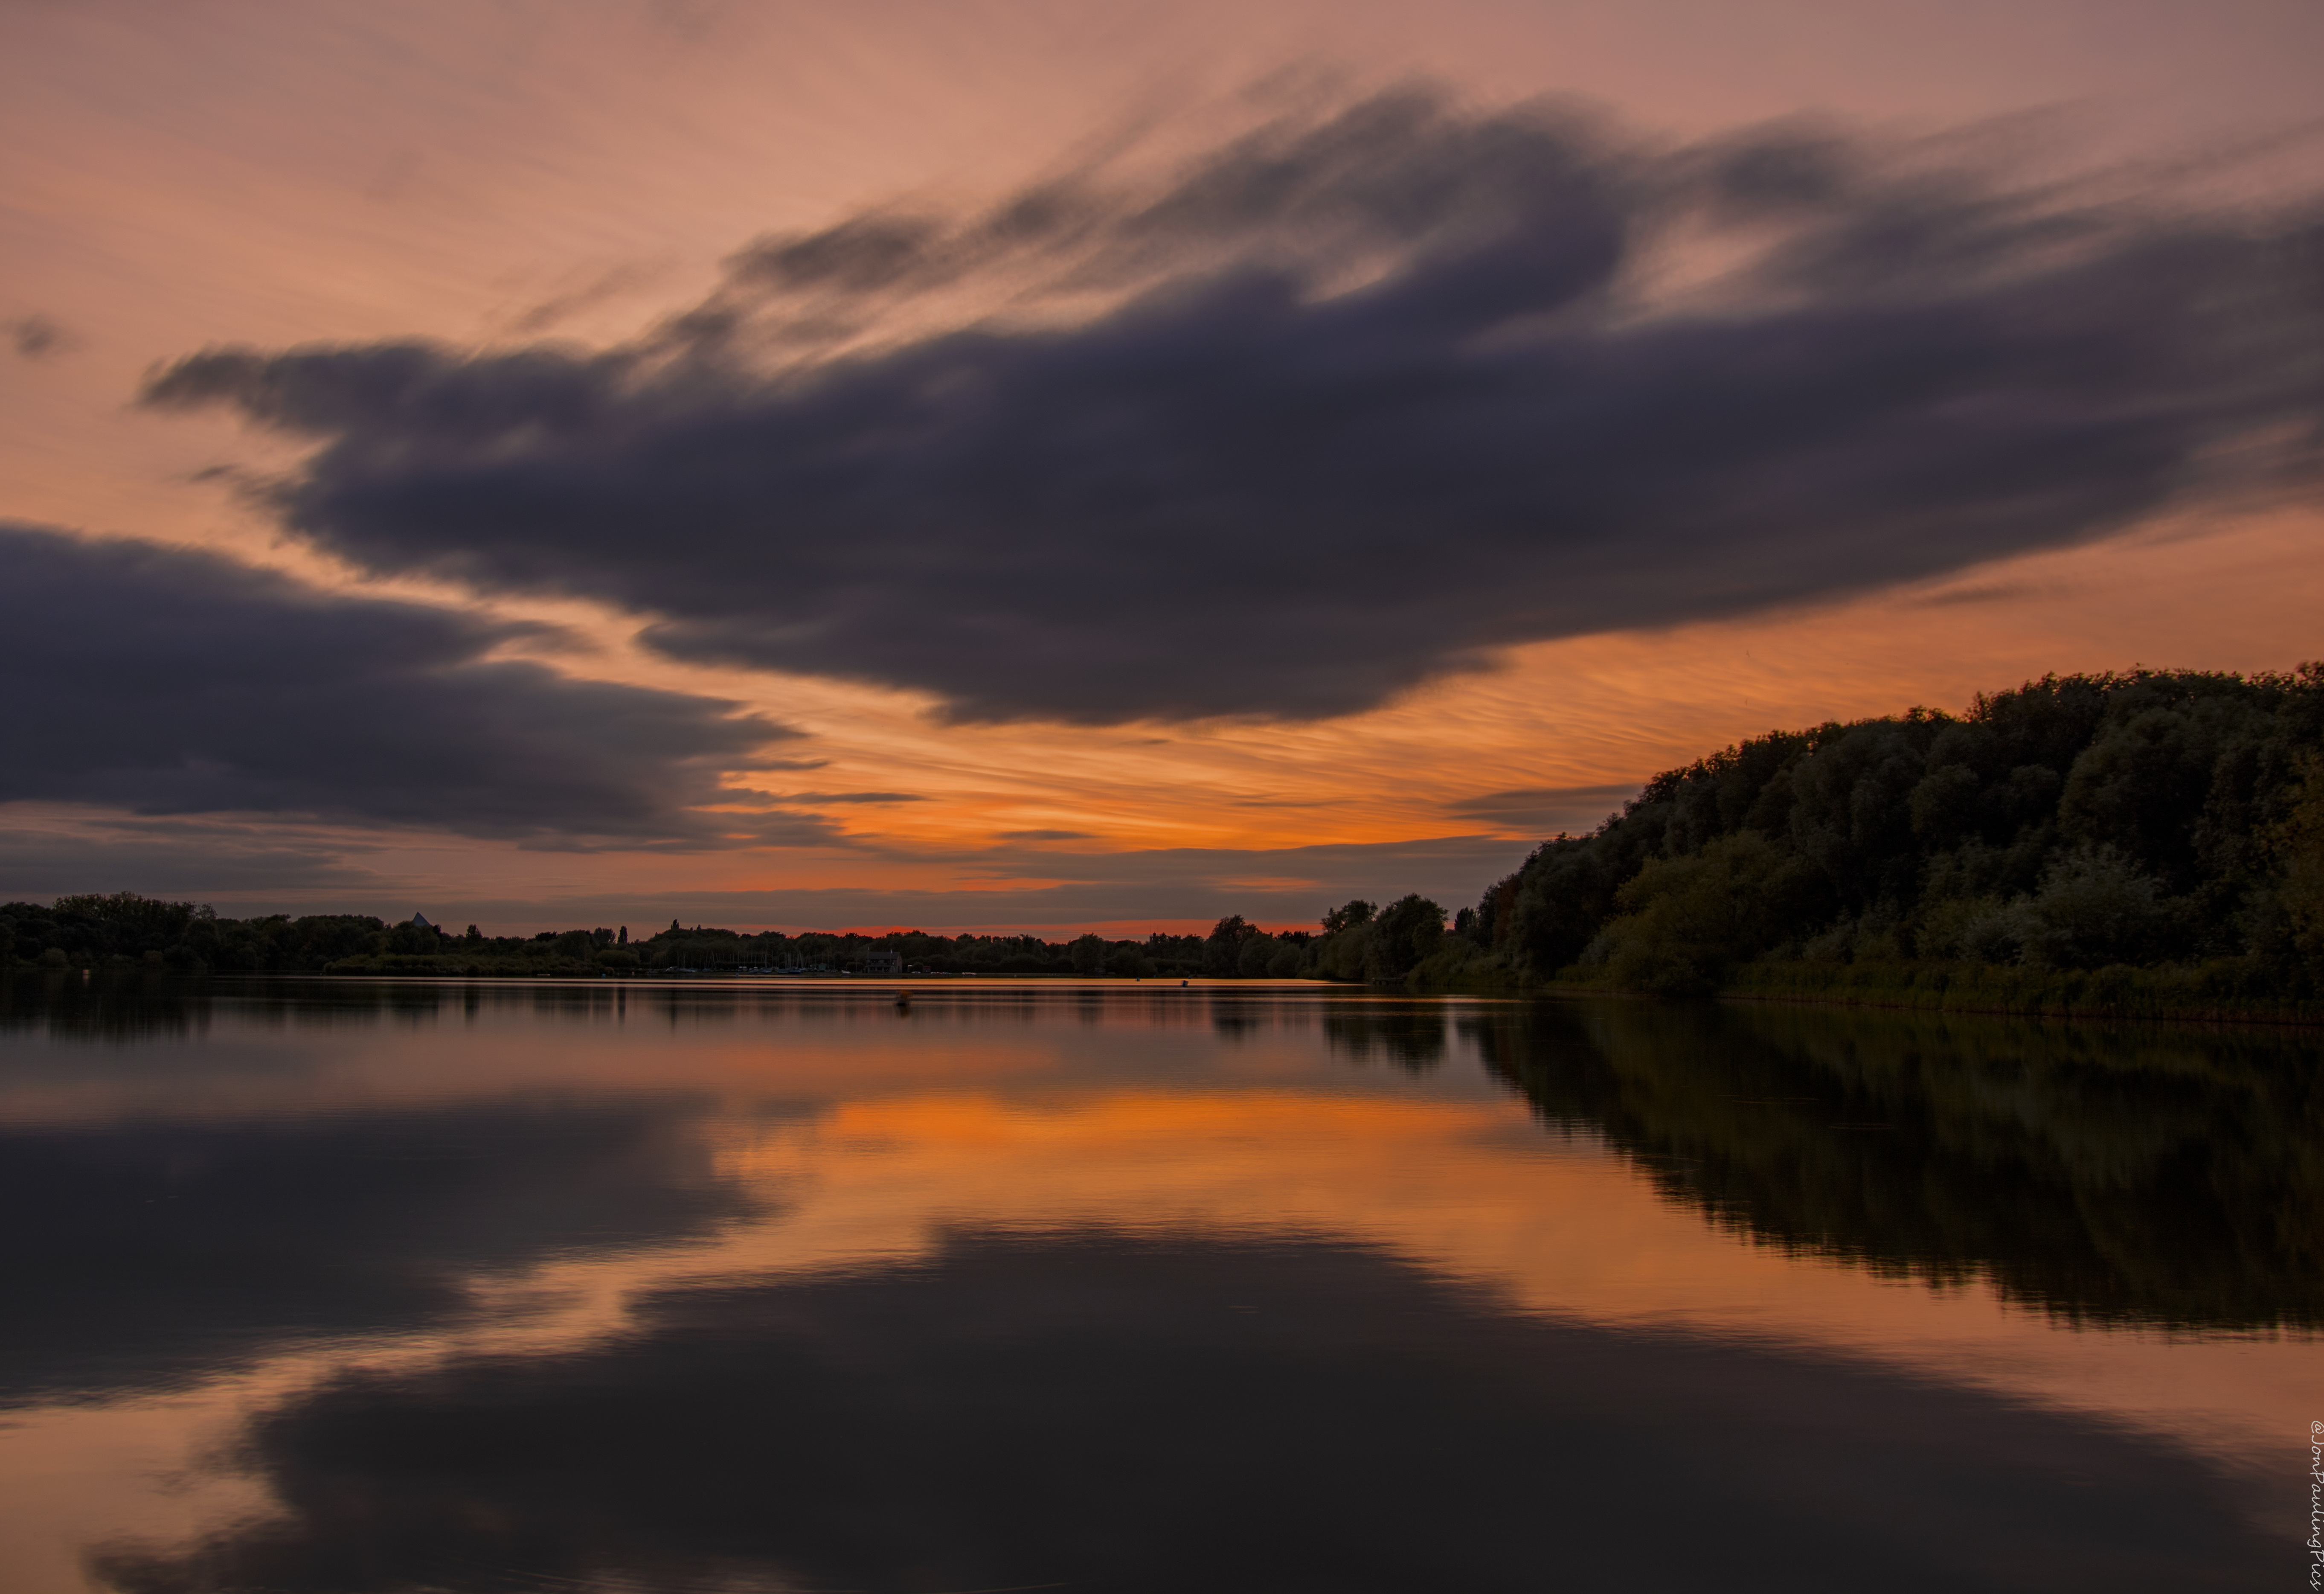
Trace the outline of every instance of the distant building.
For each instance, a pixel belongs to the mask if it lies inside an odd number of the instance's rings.
[[[863,971],[867,975],[879,976],[900,975],[903,970],[903,959],[899,951],[890,948],[874,948],[864,954]]]
[[[435,927],[422,914],[415,912],[410,923],[416,927],[426,929],[431,929]]]

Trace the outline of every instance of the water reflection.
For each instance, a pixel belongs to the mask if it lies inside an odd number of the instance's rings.
[[[1332,1053],[1360,1064],[1378,1056],[1409,1072],[1421,1073],[1435,1067],[1444,1057],[1447,1043],[1447,1014],[1436,1007],[1394,1004],[1367,1005],[1328,1013],[1323,1019],[1324,1034]]]
[[[78,972],[37,974],[0,973],[0,1036],[30,1031],[62,1037],[118,1042],[190,1035],[207,1027],[212,997],[209,981],[161,974],[89,975]]]
[[[1759,1239],[1893,1274],[1950,1282],[1981,1276],[2009,1297],[2071,1317],[2175,1326],[2314,1328],[2324,1323],[2324,1080],[2313,1037],[2291,1032],[2061,1027],[1812,1009],[1609,1004],[1513,1011],[1465,1022],[1487,1060],[1554,1121],[1587,1129],[1638,1157],[1665,1193]]]
[[[1264,988],[952,984],[894,999],[868,987],[198,982],[138,978],[0,985],[0,1258],[15,1287],[0,1340],[0,1564],[32,1592],[290,1590],[1528,1588],[2234,1588],[2273,1586],[2301,1498],[2285,1413],[2324,1412],[2324,1297],[2316,1037],[2033,1027],[1791,1009],[1412,1001]]]
[[[111,1545],[95,1562],[108,1586],[142,1594],[573,1588],[1182,1590],[1664,1589],[1722,1586],[1962,1589],[2257,1588],[2267,1551],[2200,1469],[2156,1446],[2003,1402],[1678,1336],[1633,1337],[1528,1318],[1370,1250],[1328,1245],[961,1233],[926,1264],[781,1284],[669,1291],[649,1304],[634,1332],[567,1356],[454,1360],[416,1374],[348,1373],[254,1421],[246,1442],[283,1514],[176,1550]]]
[[[475,1313],[475,1285],[579,1246],[602,1253],[683,1239],[764,1210],[762,1196],[716,1173],[699,1128],[700,1101],[635,1096],[616,1101],[558,1101],[224,1122],[141,1122],[0,1134],[0,1262],[15,1303],[0,1319],[0,1404],[173,1385],[244,1363],[289,1341],[444,1328]]]

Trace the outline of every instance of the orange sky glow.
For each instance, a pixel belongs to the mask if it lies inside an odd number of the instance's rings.
[[[1303,926],[1345,897],[1416,889],[1462,906],[1550,833],[1591,828],[1646,777],[1753,733],[1928,705],[1949,710],[2039,674],[2151,666],[2264,671],[2324,656],[2324,511],[2301,493],[2149,519],[2125,533],[1738,614],[1519,642],[1349,714],[948,723],[930,693],[866,681],[678,659],[642,640],[652,617],[607,603],[475,589],[421,573],[372,575],[284,530],[248,483],[298,468],[309,446],[238,425],[222,412],[161,413],[134,402],[148,373],[203,348],[432,339],[461,349],[612,346],[701,301],[736,248],[884,204],[973,206],[1119,148],[1157,168],[1253,122],[1276,97],[1429,78],[1477,106],[1574,96],[1655,141],[1803,116],[1922,137],[1966,127],[2030,170],[2109,171],[2115,183],[2220,204],[2317,190],[2324,148],[2311,125],[2324,14],[2295,4],[1899,7],[1868,10],[1821,0],[1521,5],[926,5],[856,8],[708,4],[281,8],[210,0],[191,5],[24,5],[0,18],[2,320],[18,330],[0,354],[0,521],[212,549],[314,583],[534,623],[494,656],[735,703],[800,733],[725,778],[725,840],[576,849],[299,813],[141,814],[93,799],[0,802],[0,897],[131,889],[254,909],[368,911],[518,932],[576,922],[1139,933],[1241,911],[1271,926]]]

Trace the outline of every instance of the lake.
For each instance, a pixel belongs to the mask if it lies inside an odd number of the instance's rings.
[[[1766,1007],[1407,1000],[1305,985],[961,981],[897,983],[384,983],[59,977],[1,984],[0,1563],[9,1592],[1034,1590],[2284,1589],[2306,1575],[2311,1427],[2324,1410],[2324,1037],[2295,1031],[2110,1028]]]

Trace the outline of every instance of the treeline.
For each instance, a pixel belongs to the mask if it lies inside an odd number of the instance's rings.
[[[1153,933],[1142,938],[1111,939],[1093,934],[1057,943],[1029,935],[743,932],[673,923],[650,936],[632,939],[626,926],[546,932],[529,937],[485,937],[473,925],[459,935],[417,920],[391,924],[374,917],[339,915],[225,919],[207,907],[124,893],[62,897],[48,907],[22,901],[0,905],[0,966],[67,971],[144,969],[180,972],[383,973],[574,977],[633,973],[899,973],[1212,978],[1401,979],[1441,949],[1446,936],[1442,908],[1415,895],[1383,909],[1359,899],[1326,915],[1318,931],[1268,932],[1238,916],[1220,919],[1208,935]]]
[[[1588,835],[1554,838],[1460,917],[1450,951],[1424,977],[1503,976],[1679,995],[1741,989],[1777,995],[1992,993],[1997,1006],[2136,1005],[2143,990],[2153,1008],[2298,1006],[2324,997],[2324,665],[2307,664],[2289,675],[2140,671],[2050,677],[1979,699],[1961,716],[1927,710],[1758,738],[1655,778],[1621,813]]]
[[[1441,908],[1416,895],[1381,908],[1360,899],[1327,913],[1317,931],[1267,931],[1239,915],[1220,919],[1207,935],[1154,934],[1113,940],[1093,934],[1061,942],[1029,935],[758,932],[679,925],[633,940],[626,926],[545,932],[528,937],[486,937],[473,926],[458,935],[419,920],[391,924],[374,917],[338,915],[223,919],[209,908],[123,893],[61,897],[50,906],[17,901],[0,906],[0,966],[63,971],[143,969],[181,972],[383,973],[576,977],[634,973],[874,973],[1401,980],[1443,948],[1447,935]]]
[[[121,893],[62,897],[49,906],[20,901],[0,905],[0,968],[244,973],[385,973],[581,977],[635,973],[929,973],[1154,977],[1277,977],[1307,973],[1325,936],[1302,932],[1268,934],[1237,916],[1220,921],[1210,935],[1153,934],[1141,938],[1111,939],[1092,935],[1057,943],[1029,935],[745,932],[678,924],[635,939],[625,926],[581,928],[523,937],[484,936],[474,925],[457,935],[417,919],[393,924],[366,915],[221,918],[210,908]],[[1342,936],[1334,944],[1343,963],[1356,937]]]
[[[2148,671],[2052,677],[1978,699],[1963,715],[1929,710],[1766,735],[1660,775],[1594,833],[1550,839],[1448,926],[1439,905],[1416,894],[1384,907],[1356,899],[1325,915],[1315,931],[1269,932],[1232,915],[1205,935],[1047,941],[1027,935],[755,934],[673,924],[637,941],[621,926],[501,938],[346,915],[224,920],[203,908],[121,894],[0,906],[0,966],[152,967],[182,971],[565,975],[766,972],[1325,979],[1432,986],[1591,987],[1676,996],[1727,991],[2015,1010],[2324,1015],[2324,664],[2282,675]]]
[[[220,918],[208,907],[122,893],[60,897],[49,906],[20,901],[0,905],[0,964],[51,970],[145,968],[190,973],[211,972],[318,972],[331,962],[383,946],[391,934],[381,919],[364,916],[323,915],[295,918],[279,916],[244,920]]]

